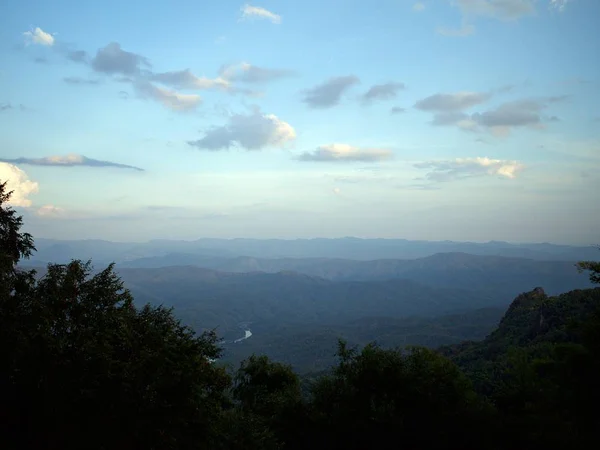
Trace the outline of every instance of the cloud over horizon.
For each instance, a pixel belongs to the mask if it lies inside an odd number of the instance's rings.
[[[41,217],[48,218],[55,218],[63,216],[65,213],[65,209],[52,205],[44,205],[36,210],[36,214]]]
[[[225,150],[236,145],[247,150],[259,150],[269,147],[282,146],[296,138],[296,132],[290,124],[283,121],[273,114],[263,114],[257,109],[249,114],[234,114],[229,117],[227,124],[209,129],[203,138],[188,142],[189,145],[199,149],[212,151]]]
[[[77,166],[98,167],[109,167],[125,169],[131,169],[137,171],[144,171],[144,169],[134,166],[99,160],[88,158],[82,155],[76,154],[69,154],[67,155],[60,155],[37,158],[31,158],[23,157],[11,159],[0,158],[0,164],[5,164],[16,165],[23,164],[27,165],[44,166],[73,167]]]
[[[477,157],[473,158],[458,158],[447,160],[432,160],[414,164],[414,167],[420,169],[428,169],[429,171],[424,177],[427,181],[442,182],[454,181],[468,178],[484,176],[494,176],[502,178],[514,179],[524,166],[517,161],[509,160],[491,159],[487,157]]]
[[[311,162],[374,162],[388,160],[393,158],[393,153],[390,149],[370,148],[366,148],[353,146],[341,143],[335,143],[319,146],[315,151],[302,153],[297,159],[300,161]]]
[[[31,181],[26,173],[15,165],[5,162],[0,162],[0,180],[7,183],[7,190],[12,192],[12,194],[8,204],[16,207],[30,207],[32,202],[29,198],[29,196],[38,192],[39,190],[39,186],[37,182]]]

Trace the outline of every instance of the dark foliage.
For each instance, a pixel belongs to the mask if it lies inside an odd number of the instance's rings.
[[[2,294],[0,302],[0,434],[4,448],[51,449],[82,448],[112,449],[119,448],[208,448],[219,434],[218,413],[226,401],[225,391],[230,381],[225,371],[209,363],[208,358],[216,358],[221,354],[213,332],[196,337],[192,330],[180,324],[166,308],[146,306],[136,310],[131,297],[111,266],[91,277],[89,263],[74,261],[66,265],[50,265],[45,276],[37,282],[32,273],[17,272],[14,268],[19,256],[26,256],[34,249],[30,236],[19,232],[22,221],[3,205],[10,196],[1,192],[2,246],[4,257],[11,263],[2,267]]]
[[[579,272],[585,272],[585,271],[589,272],[589,278],[591,283],[600,284],[600,262],[594,261],[582,261],[578,262],[576,266]]]

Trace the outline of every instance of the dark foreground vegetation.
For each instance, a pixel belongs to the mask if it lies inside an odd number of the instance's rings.
[[[482,342],[467,342],[434,350],[419,348],[388,350],[370,344],[359,350],[339,344],[337,365],[317,376],[300,379],[289,367],[262,356],[252,356],[234,374],[211,362],[221,354],[215,333],[196,334],[177,320],[169,309],[147,306],[138,308],[111,266],[93,276],[89,264],[77,261],[62,265],[50,265],[42,279],[16,265],[35,250],[32,237],[20,231],[22,220],[7,204],[10,195],[0,183],[0,449],[347,449],[598,449],[600,424],[600,289],[580,290],[550,298],[539,288],[514,300],[497,329]],[[599,282],[600,263],[584,262],[579,267],[590,272],[592,282]]]

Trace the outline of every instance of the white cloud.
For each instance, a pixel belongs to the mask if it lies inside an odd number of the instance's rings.
[[[52,166],[73,167],[77,166],[100,167],[131,169],[138,171],[144,171],[141,168],[134,166],[107,161],[92,159],[79,154],[70,154],[66,155],[56,155],[39,158],[24,157],[8,159],[6,158],[0,158],[0,162],[5,162],[11,164],[23,164],[43,166]]]
[[[274,13],[264,8],[256,6],[252,6],[246,3],[241,9],[242,15],[242,19],[249,19],[256,18],[269,20],[275,24],[280,24],[282,20],[280,15]]]
[[[477,157],[473,158],[458,158],[450,160],[438,160],[421,162],[414,165],[417,168],[430,170],[425,176],[426,180],[442,182],[481,176],[497,176],[503,178],[514,179],[517,175],[524,167],[520,162],[512,160],[507,160],[491,159],[487,157]]]
[[[355,147],[347,144],[336,143],[319,146],[314,152],[304,152],[297,159],[301,161],[330,162],[372,162],[391,159],[394,153],[388,149]]]
[[[23,33],[27,45],[31,44],[35,44],[47,46],[51,46],[54,45],[55,41],[54,37],[50,34],[44,31],[41,28],[37,27],[35,29]]]
[[[188,141],[189,145],[206,150],[218,150],[227,149],[234,145],[238,145],[248,150],[259,150],[268,147],[282,146],[296,138],[296,133],[293,127],[288,123],[283,121],[273,114],[262,114],[258,109],[250,114],[235,114],[230,117],[227,124],[208,130],[203,138],[195,141]]]
[[[180,89],[190,89],[207,90],[214,89],[227,90],[231,87],[229,81],[221,77],[218,77],[213,79],[205,77],[199,77],[193,74],[188,68],[184,70],[159,73],[154,74],[149,78],[153,81],[156,81],[166,85]]]
[[[74,154],[67,155],[63,155],[51,156],[43,159],[50,165],[78,165],[84,163],[84,158],[82,155]]]
[[[159,102],[169,109],[175,111],[184,112],[194,110],[202,101],[201,96],[194,94],[182,94],[175,91],[153,85],[152,83],[145,81],[137,81],[135,87],[140,96],[144,98],[149,98]]]
[[[425,5],[423,2],[417,1],[419,2],[414,3],[413,8],[412,6],[413,11],[418,12],[420,12],[424,10],[425,9]]]
[[[30,180],[25,172],[14,165],[2,162],[0,162],[0,181],[7,182],[7,191],[13,191],[11,198],[8,203],[13,206],[26,207],[31,206],[32,202],[28,197],[32,194],[37,193],[39,189],[38,183]]]
[[[37,209],[36,213],[38,216],[45,217],[59,217],[64,215],[65,211],[64,209],[53,205],[45,205]]]

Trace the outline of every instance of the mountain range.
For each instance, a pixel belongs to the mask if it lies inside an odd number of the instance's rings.
[[[427,257],[439,253],[466,253],[476,255],[514,257],[550,261],[576,261],[596,258],[597,254],[596,248],[591,246],[583,247],[543,243],[519,244],[496,241],[484,243],[441,241],[415,241],[400,239],[362,239],[349,237],[336,239],[261,240],[257,239],[201,239],[193,241],[155,240],[140,243],[103,241],[99,240],[80,240],[66,241],[36,238],[37,251],[34,264],[53,262],[66,262],[72,259],[92,259],[97,263],[105,264],[110,262],[127,263],[132,267],[147,267],[150,263],[154,268],[166,265],[187,265],[186,259],[197,262],[204,258],[217,257],[227,259],[243,256],[258,258],[325,258],[363,260],[394,259],[411,259]],[[164,260],[148,261],[144,258],[164,258]]]

